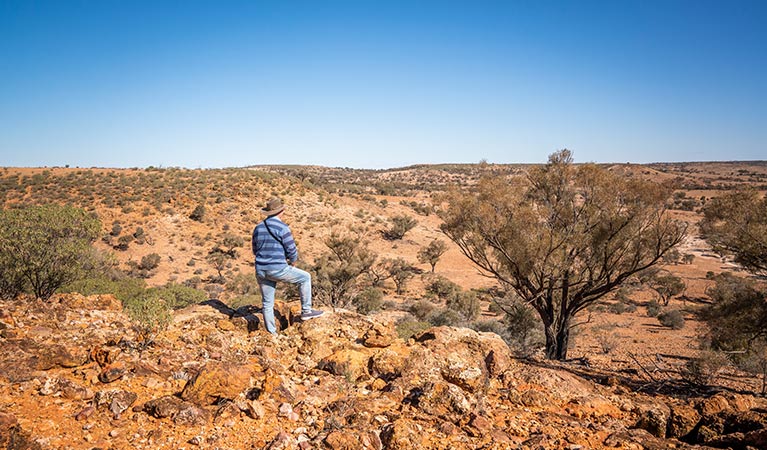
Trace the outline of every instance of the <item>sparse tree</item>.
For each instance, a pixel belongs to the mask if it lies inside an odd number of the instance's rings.
[[[686,286],[683,280],[679,277],[665,270],[653,270],[654,268],[647,271],[647,274],[641,277],[641,281],[657,293],[661,300],[664,306],[668,306],[671,298],[684,292]]]
[[[334,233],[324,242],[330,251],[317,259],[313,269],[315,275],[312,284],[314,295],[319,301],[334,307],[345,307],[354,303],[356,297],[362,289],[360,277],[369,271],[377,257],[359,237],[344,236]]]
[[[410,216],[404,215],[399,215],[390,218],[391,226],[388,230],[384,231],[384,237],[389,240],[399,240],[403,238],[405,234],[417,225],[417,220]]]
[[[225,233],[223,236],[222,242],[220,246],[216,246],[212,251],[217,251],[225,254],[231,258],[237,258],[237,249],[243,246],[245,241],[243,237],[229,233]]]
[[[202,204],[198,204],[190,215],[189,218],[195,221],[201,222],[203,219],[205,215],[206,211],[205,206]]]
[[[743,368],[755,373],[761,373],[763,381],[762,392],[767,391],[767,290],[764,285],[754,280],[741,278],[728,273],[715,276],[716,285],[707,292],[713,302],[701,312],[701,316],[708,325],[710,346],[715,350],[729,352],[736,363]]]
[[[431,267],[431,272],[435,272],[435,267],[440,258],[447,251],[447,246],[445,242],[441,240],[435,239],[430,243],[419,251],[417,255],[419,262],[424,263],[428,263]]]
[[[94,217],[79,209],[67,206],[50,205],[0,211],[0,276],[2,289],[8,297],[17,289],[24,289],[28,286],[37,298],[47,300],[59,288],[85,276],[98,265],[92,243],[97,239],[101,226],[100,222]]]
[[[414,276],[414,268],[406,261],[402,258],[387,258],[381,263],[391,279],[394,281],[396,288],[396,293],[400,295],[404,293],[407,282]]]
[[[734,256],[736,261],[751,272],[759,274],[767,274],[767,199],[755,190],[728,193],[720,197],[710,199],[703,210],[704,217],[700,224],[701,231],[708,242],[713,246],[714,250],[722,254],[730,254]]]
[[[212,267],[217,271],[218,277],[215,281],[223,283],[224,278],[222,272],[225,268],[230,259],[225,253],[217,252],[212,252],[207,256],[207,260]]]
[[[502,177],[484,177],[473,192],[450,191],[443,199],[444,208],[440,214],[444,221],[442,229],[477,266],[498,280],[536,310],[543,324],[546,338],[546,358],[566,360],[570,332],[576,314],[619,287],[630,277],[656,264],[685,237],[686,228],[683,223],[671,219],[665,215],[669,189],[652,182],[622,177],[594,164],[574,165],[570,151],[562,150],[550,156],[546,165],[532,169],[526,177],[509,180]]]

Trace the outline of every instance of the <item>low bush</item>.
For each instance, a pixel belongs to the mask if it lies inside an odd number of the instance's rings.
[[[426,320],[436,309],[437,311],[437,306],[431,302],[426,300],[420,300],[410,305],[409,310],[410,313],[420,320]]]
[[[168,307],[172,309],[181,309],[187,306],[200,303],[208,299],[206,292],[179,284],[169,283],[161,288],[154,288],[161,291],[163,296],[166,300]]]
[[[383,293],[380,289],[374,288],[366,288],[355,297],[354,304],[358,312],[362,314],[368,314],[380,310],[383,304]]]
[[[480,303],[475,293],[473,292],[460,292],[449,297],[446,302],[447,308],[461,315],[467,321],[475,320],[480,314]]]
[[[389,240],[399,240],[403,238],[405,234],[417,225],[417,220],[412,217],[405,215],[401,215],[390,218],[391,226],[388,230],[384,231],[384,237]]]
[[[167,327],[171,320],[170,308],[161,290],[150,289],[142,292],[136,296],[122,302],[125,311],[131,319],[138,334],[141,343],[147,345],[153,342],[156,335]]]
[[[681,371],[682,378],[689,383],[700,386],[712,385],[718,375],[729,363],[727,356],[721,352],[707,350],[702,352],[697,356],[689,360]]]
[[[455,327],[462,326],[467,322],[463,315],[452,309],[447,308],[445,309],[438,309],[428,316],[427,321],[435,326],[453,326]]]
[[[139,269],[150,271],[158,267],[161,260],[161,257],[156,253],[150,253],[150,254],[143,256],[139,265]]]
[[[625,303],[621,301],[617,301],[617,302],[609,304],[607,308],[610,313],[617,314],[622,314],[628,312],[633,312],[637,309],[636,305],[629,303]]]
[[[240,273],[231,278],[226,284],[227,291],[240,295],[250,295],[259,293],[259,288],[257,280],[254,274],[246,274]]]
[[[662,309],[661,305],[655,300],[652,300],[647,303],[646,308],[646,313],[648,317],[657,317],[660,313]]]
[[[675,309],[662,312],[657,317],[661,325],[676,330],[681,329],[685,326],[685,321],[682,312]]]
[[[396,326],[396,330],[399,337],[406,340],[412,337],[417,334],[422,332],[433,326],[428,322],[413,320],[413,317],[407,317],[397,322]]]

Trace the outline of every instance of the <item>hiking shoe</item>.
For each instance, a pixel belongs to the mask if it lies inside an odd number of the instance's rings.
[[[301,320],[304,321],[316,318],[322,316],[324,313],[324,311],[316,310],[312,309],[312,310],[306,312],[302,312],[301,315]]]

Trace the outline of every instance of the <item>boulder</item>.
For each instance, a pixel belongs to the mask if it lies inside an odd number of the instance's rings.
[[[127,364],[122,361],[118,361],[105,367],[101,371],[98,376],[99,381],[106,384],[111,383],[120,379],[127,374],[128,370]]]
[[[672,438],[681,438],[691,433],[694,429],[700,420],[701,416],[696,409],[689,405],[673,405],[670,410],[670,414],[666,436]]]
[[[372,326],[365,334],[363,337],[363,342],[366,347],[383,348],[390,346],[398,337],[394,329],[381,323],[376,322]]]
[[[30,365],[32,369],[46,371],[57,367],[66,368],[71,368],[78,367],[86,363],[87,359],[87,353],[82,349],[73,349],[73,351],[60,344],[53,344],[51,345],[32,345],[24,349],[27,353],[31,354]]]
[[[412,420],[406,419],[399,419],[385,426],[381,432],[381,440],[383,445],[383,449],[388,450],[419,450],[424,449],[424,433],[422,427]]]
[[[382,450],[382,442],[376,433],[369,431],[342,429],[344,430],[335,430],[328,434],[324,440],[325,446],[332,450]]]
[[[429,350],[433,357],[428,359],[428,363],[438,362],[440,367],[445,363],[454,364],[458,361],[467,367],[480,368],[483,372],[487,372],[489,376],[496,377],[510,369],[512,364],[512,356],[508,345],[497,335],[493,333],[478,332],[466,328],[434,327],[423,332],[416,337],[416,341],[425,349]]]
[[[192,406],[192,404],[184,401],[178,397],[172,395],[168,395],[152,400],[151,400],[143,405],[143,411],[152,416],[158,418],[165,418],[172,417],[179,412]]]
[[[654,436],[660,438],[665,438],[669,424],[668,423],[671,412],[669,407],[661,402],[655,403],[641,403],[637,405],[639,418],[634,428],[646,430]]]
[[[460,419],[460,417],[467,414],[471,411],[473,400],[468,397],[465,392],[456,385],[442,381],[428,382],[420,389],[420,392],[414,400],[419,409],[431,415],[439,417],[447,418],[451,420]]]
[[[209,362],[196,373],[187,383],[181,393],[181,398],[201,406],[214,404],[221,399],[235,399],[241,393],[251,386],[253,373],[250,365],[243,365],[214,362]]]
[[[467,391],[473,393],[478,391],[483,388],[487,379],[482,368],[470,365],[463,361],[453,359],[448,361],[447,364],[442,367],[441,372],[442,377],[447,381],[458,386]]]
[[[712,416],[727,411],[746,411],[758,405],[752,396],[743,395],[731,393],[719,393],[711,397],[702,400],[696,405],[696,409],[704,416]]]
[[[378,377],[386,381],[389,381],[400,376],[410,351],[405,347],[396,351],[391,348],[383,349],[375,353],[370,360],[370,375]]]
[[[110,403],[109,409],[113,416],[117,417],[125,411],[135,402],[137,398],[137,394],[127,391],[119,391],[113,395],[112,399]]]
[[[205,425],[210,421],[211,417],[210,413],[206,410],[194,405],[190,405],[182,409],[172,416],[173,422],[178,425],[190,426],[199,425]]]
[[[329,372],[335,375],[343,376],[353,382],[369,377],[368,368],[370,357],[369,352],[351,348],[343,348],[322,359],[318,364],[318,368]]]
[[[743,433],[741,432],[732,433],[714,438],[706,442],[708,445],[719,448],[744,448],[767,449],[767,429],[763,428],[758,430]]]
[[[332,314],[332,319],[325,320],[321,319],[302,322],[296,329],[300,336],[300,343],[299,352],[315,361],[320,361],[342,348],[348,347],[350,342],[363,342],[364,335],[371,328],[371,321],[364,316],[346,311],[338,310]],[[326,311],[326,315],[331,314]]]

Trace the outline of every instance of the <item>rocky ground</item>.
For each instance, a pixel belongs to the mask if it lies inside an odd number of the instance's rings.
[[[249,449],[562,449],[767,448],[767,401],[729,391],[703,397],[642,394],[627,377],[588,374],[572,365],[516,360],[499,336],[460,328],[434,327],[407,341],[399,339],[387,318],[337,311],[306,323],[294,322],[290,305],[277,305],[283,330],[276,339],[260,330],[259,313],[248,306],[236,311],[215,300],[178,311],[170,328],[149,344],[139,342],[117,300],[110,296],[85,297],[75,294],[55,296],[48,304],[28,299],[0,302],[0,448],[17,449]]]

